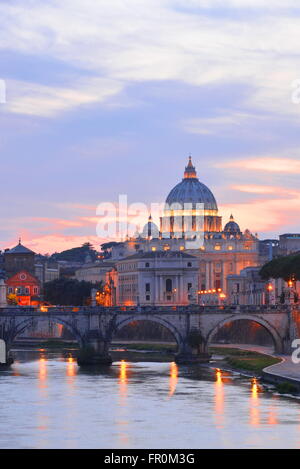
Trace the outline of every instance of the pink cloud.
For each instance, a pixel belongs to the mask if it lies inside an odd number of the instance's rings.
[[[221,163],[214,165],[219,168],[234,168],[247,170],[262,171],[279,173],[283,173],[300,174],[300,163],[299,159],[289,158],[283,158],[261,157],[263,158],[243,159],[245,160],[232,161]]]
[[[22,243],[37,253],[50,253],[58,252],[80,246],[84,243],[89,242],[96,248],[100,250],[99,246],[106,240],[100,238],[96,236],[66,236],[58,234],[52,234],[54,235],[36,236],[24,235],[22,238]]]
[[[251,199],[242,203],[228,204],[221,206],[220,210],[225,219],[229,217],[232,211],[237,222],[240,223],[242,229],[248,228],[254,232],[262,232],[275,231],[282,234],[282,226],[287,225],[294,225],[297,221],[294,214],[300,212],[300,191],[286,189],[281,187],[246,185],[234,186],[234,190],[251,194],[272,195],[274,196],[271,198],[262,197],[258,199]]]

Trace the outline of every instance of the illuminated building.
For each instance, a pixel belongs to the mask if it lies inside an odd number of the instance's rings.
[[[247,267],[260,265],[259,250],[259,242],[257,235],[253,235],[249,230],[242,232],[239,226],[232,215],[223,228],[222,221],[214,195],[206,185],[199,181],[191,157],[185,169],[183,180],[172,189],[166,199],[165,207],[160,220],[160,229],[153,221],[151,215],[141,233],[123,242],[111,244],[110,253],[110,260],[118,264],[137,254],[141,257],[140,253],[177,252],[183,252],[196,258],[197,266],[197,282],[196,291],[221,290],[224,295],[227,291],[227,276],[232,275],[237,275]],[[195,247],[186,242],[198,238],[202,241]],[[212,303],[216,304],[219,300],[219,296],[212,297]],[[189,221],[186,228],[186,215]]]
[[[137,304],[144,305],[186,305],[190,303],[197,303],[196,291],[198,284],[198,262],[197,258],[183,252],[161,251],[156,252],[140,252],[121,260],[116,263],[117,275],[117,304],[122,305],[133,305]]]
[[[12,276],[6,281],[8,295],[16,295],[19,306],[37,306],[40,302],[40,297],[39,299],[40,291],[40,283],[37,278],[32,275],[28,272],[23,270]]]

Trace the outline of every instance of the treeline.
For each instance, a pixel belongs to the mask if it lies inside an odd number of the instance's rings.
[[[53,305],[59,305],[66,306],[70,305],[77,306],[82,306],[87,305],[91,303],[91,292],[93,288],[97,288],[101,289],[101,284],[96,286],[89,282],[83,281],[79,281],[75,279],[64,278],[60,278],[44,284],[44,300],[49,303]]]
[[[264,265],[260,271],[260,275],[263,279],[267,280],[271,278],[277,279],[281,278],[287,281],[294,279],[295,280],[300,280],[300,253],[291,255],[277,258]]]
[[[95,259],[96,260],[99,254],[93,247],[90,243],[85,243],[80,247],[78,247],[63,251],[60,253],[55,253],[49,258],[56,261],[60,261],[79,262],[84,263],[88,255],[94,263]]]

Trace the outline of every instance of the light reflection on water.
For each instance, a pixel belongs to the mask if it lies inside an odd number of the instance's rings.
[[[76,361],[73,357],[42,350],[38,352],[19,352],[15,363],[9,371],[0,371],[0,386],[4,399],[0,400],[0,448],[247,448],[284,448],[297,448],[300,444],[300,401],[280,397],[264,392],[258,380],[241,379],[226,372],[196,367],[179,366],[174,363],[130,363],[123,360],[110,367],[99,370],[84,371],[78,368]]]

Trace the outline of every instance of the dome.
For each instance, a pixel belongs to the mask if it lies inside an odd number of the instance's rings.
[[[143,238],[158,238],[159,236],[159,230],[157,226],[152,220],[152,216],[150,214],[148,221],[144,227],[141,236]]]
[[[186,203],[192,203],[194,208],[196,208],[196,204],[204,203],[204,210],[214,211],[218,211],[217,203],[214,196],[210,190],[206,185],[202,183],[198,180],[195,168],[193,165],[190,156],[188,166],[185,168],[184,179],[172,189],[168,196],[165,203],[169,206],[173,204],[179,204],[183,206]]]
[[[230,220],[225,226],[224,228],[224,232],[233,233],[240,233],[240,228],[238,224],[234,221],[234,219],[233,215],[231,215]]]

